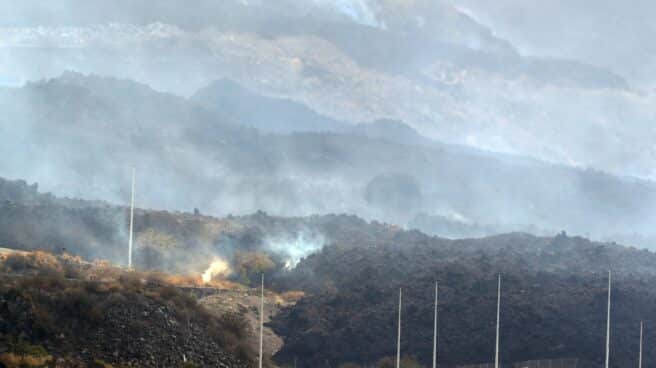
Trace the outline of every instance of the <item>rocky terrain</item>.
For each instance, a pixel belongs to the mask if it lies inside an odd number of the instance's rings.
[[[656,253],[610,242],[600,243],[562,232],[555,236],[541,237],[520,233],[473,239],[452,240],[346,215],[282,217],[259,212],[251,215],[216,218],[198,213],[194,214],[138,209],[135,218],[135,266],[142,271],[153,269],[199,277],[214,258],[227,264],[225,276],[233,282],[257,288],[260,272],[265,274],[267,289],[279,294],[296,290],[305,295],[294,305],[284,305],[269,291],[267,305],[276,307],[267,313],[267,348],[278,365],[318,366],[347,364],[386,366],[386,358],[394,354],[397,288],[405,288],[403,351],[411,363],[428,364],[431,354],[433,282],[440,281],[440,362],[447,367],[490,362],[493,348],[496,275],[503,274],[502,311],[502,361],[509,362],[572,358],[599,364],[603,353],[607,270],[614,271],[612,354],[612,366],[634,365],[639,320],[644,320],[647,327],[654,323],[648,312],[656,306],[656,295],[649,287],[656,279]],[[7,247],[26,250],[43,249],[64,256],[69,253],[81,256],[88,261],[114,257],[119,264],[125,261],[127,209],[100,202],[89,202],[63,199],[39,193],[37,189],[24,183],[3,181],[5,197],[0,218],[0,243]],[[212,308],[217,319],[237,311],[244,329],[253,332],[256,302],[251,291],[244,287],[221,294],[197,292],[201,304]],[[168,302],[150,298],[148,281],[137,290],[142,290],[145,306],[139,310],[118,304],[116,311],[153,314]],[[168,328],[179,339],[188,335],[186,328],[165,326],[169,313],[164,309],[161,329]],[[49,352],[68,351],[60,340],[45,340],[43,347]],[[93,294],[92,304],[105,304],[102,290]],[[76,342],[93,353],[95,339]],[[253,336],[244,335],[245,348],[252,350]],[[115,350],[101,352],[101,359],[112,359]],[[171,347],[171,360],[181,351]],[[57,300],[59,294],[54,292],[46,299]],[[652,352],[646,351],[646,359],[652,359]],[[196,337],[211,338],[195,331]]]
[[[650,252],[609,244],[597,243],[563,234],[550,238],[540,238],[523,234],[515,234],[479,239],[453,241],[429,237],[421,233],[401,231],[373,246],[350,247],[337,244],[307,258],[290,274],[286,275],[283,285],[307,291],[307,297],[274,318],[273,329],[285,338],[285,345],[275,358],[282,362],[290,362],[293,357],[302,357],[304,365],[315,366],[328,361],[334,365],[351,362],[366,366],[395,353],[397,300],[399,287],[404,289],[404,332],[401,346],[403,354],[416,357],[421,363],[428,364],[432,356],[433,282],[440,282],[440,359],[442,367],[493,362],[497,274],[502,274],[501,353],[503,364],[538,359],[573,358],[602,363],[604,349],[607,270],[614,270],[611,353],[613,366],[620,367],[636,364],[639,323],[643,319],[648,327],[656,323],[650,312],[656,305],[656,295],[650,286],[656,279],[656,255]],[[645,351],[646,356],[653,357],[654,351]]]
[[[247,341],[254,351],[259,350],[260,296],[259,290],[243,288],[237,289],[219,290],[215,293],[200,299],[199,303],[212,313],[221,316],[228,314],[233,314],[242,316],[246,321],[251,332]],[[289,294],[281,296],[277,294],[267,291],[265,295],[264,310],[264,320],[265,324],[263,338],[263,348],[265,356],[273,356],[281,349],[284,343],[283,339],[274,332],[268,325],[274,316],[278,314],[282,308],[292,306],[303,294],[289,295]]]
[[[124,271],[102,263],[90,264],[69,256],[56,256],[46,253],[12,254],[2,256],[0,268],[3,274],[0,285],[0,362],[9,367],[18,359],[43,359],[47,366],[68,367],[210,367],[252,367],[257,356],[244,341],[250,337],[247,322],[237,313],[211,314],[191,296],[158,275]]]

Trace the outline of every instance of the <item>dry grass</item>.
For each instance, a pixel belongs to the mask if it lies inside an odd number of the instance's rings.
[[[18,368],[43,367],[53,359],[51,355],[40,357],[33,356],[27,355],[20,355],[12,353],[4,353],[0,355],[0,363],[2,363],[4,367],[13,368]]]
[[[45,252],[33,252],[26,254],[10,254],[0,257],[0,270],[22,276],[5,285],[5,292],[17,292],[30,301],[34,320],[34,335],[38,338],[52,338],[62,331],[64,321],[77,321],[91,327],[103,323],[103,318],[112,307],[126,303],[139,302],[144,296],[155,302],[170,306],[178,321],[195,321],[206,328],[210,337],[226,350],[245,362],[253,362],[254,352],[245,342],[250,330],[241,316],[229,314],[218,318],[202,307],[190,293],[183,290],[178,286],[206,287],[210,286],[226,289],[239,288],[238,284],[217,280],[208,285],[201,282],[200,275],[183,276],[169,275],[158,272],[147,272],[129,271],[104,262],[89,263],[69,255],[56,256]],[[128,328],[141,331],[149,326],[136,323]],[[7,361],[21,361],[16,359],[24,359],[14,355],[5,357]]]
[[[279,293],[279,298],[281,301],[277,304],[286,305],[295,304],[302,299],[305,295],[305,293],[301,291],[288,291],[280,294]]]
[[[207,283],[203,282],[200,274],[196,273],[185,275],[179,275],[167,274],[155,271],[129,271],[124,268],[115,266],[107,261],[101,260],[86,262],[79,257],[67,254],[57,255],[40,251],[33,252],[0,253],[0,271],[9,274],[16,274],[26,276],[47,276],[47,278],[60,278],[112,284],[118,281],[134,290],[139,288],[138,284],[155,280],[162,284],[166,283],[177,286],[194,287],[203,287],[232,290],[242,288],[240,284],[226,280],[214,279]]]
[[[42,367],[49,362],[53,360],[53,358],[42,346],[30,344],[24,341],[18,340],[11,340],[6,342],[8,347],[8,351],[0,355],[0,361],[3,365],[2,366],[11,368],[26,367]]]

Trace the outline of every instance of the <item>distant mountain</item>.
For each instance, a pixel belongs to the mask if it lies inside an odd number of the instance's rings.
[[[523,57],[512,44],[496,35],[490,29],[450,2],[422,0],[412,2],[382,1],[378,2],[360,1],[355,6],[336,1],[311,2],[294,0],[281,0],[275,5],[263,0],[224,0],[220,2],[201,0],[194,8],[187,8],[182,0],[168,0],[164,3],[145,7],[121,0],[110,6],[97,5],[91,6],[80,0],[64,0],[62,6],[45,6],[40,13],[31,12],[33,0],[18,5],[9,7],[0,6],[0,19],[5,24],[26,27],[35,26],[74,26],[111,23],[119,24],[146,24],[159,22],[174,25],[185,29],[212,28],[223,32],[256,33],[271,39],[286,37],[306,37],[328,41],[361,65],[376,70],[416,77],[420,75],[420,70],[438,60],[459,65],[465,69],[479,68],[495,74],[503,74],[513,78],[530,73],[538,81],[577,85],[588,88],[601,87],[627,89],[627,82],[611,71],[565,59]],[[16,14],[30,13],[30,17],[17,17]]]
[[[317,113],[306,106],[295,101],[277,98],[267,97],[252,92],[235,82],[227,79],[221,79],[200,90],[192,97],[192,101],[196,102],[217,114],[245,126],[251,127],[267,133],[287,134],[294,132],[333,132],[347,130],[351,123],[341,122]]]
[[[414,129],[400,121],[384,119],[368,123],[361,123],[356,125],[349,129],[349,133],[366,137],[373,139],[379,139],[397,143],[415,146],[434,147],[441,147],[445,146],[436,142],[421,135]]]
[[[161,90],[188,97],[218,78],[229,78],[254,91],[301,102],[336,121],[371,121],[387,118],[403,121],[427,137],[446,142],[542,159],[550,162],[594,168],[617,174],[649,178],[655,156],[648,122],[652,119],[653,94],[636,91],[624,78],[636,79],[634,74],[603,67],[604,63],[583,63],[564,54],[535,53],[511,43],[500,28],[470,12],[467,5],[448,0],[378,0],[338,1],[279,0],[276,4],[263,0],[200,0],[191,8],[183,0],[166,0],[161,3],[135,6],[131,1],[121,0],[108,5],[77,0],[62,0],[58,6],[27,0],[18,5],[0,5],[0,20],[13,27],[5,33],[0,54],[8,80],[23,81],[55,76],[67,68],[82,72],[133,78]],[[268,121],[249,119],[245,122],[269,129]],[[302,128],[326,130],[322,123],[315,127],[308,120]],[[139,45],[139,54],[135,57],[135,45]],[[601,145],[605,150],[589,149]]]
[[[144,207],[174,209],[200,208],[204,213],[241,214],[259,210],[286,215],[307,215],[319,213],[348,213],[407,226],[419,214],[476,226],[454,226],[450,228],[474,230],[448,234],[452,236],[478,236],[480,227],[505,231],[525,229],[561,229],[598,238],[633,233],[651,236],[656,205],[656,186],[651,182],[618,177],[590,170],[581,170],[430,141],[403,124],[391,121],[351,125],[344,131],[320,131],[343,126],[297,104],[246,93],[241,88],[225,81],[214,87],[214,94],[232,100],[221,113],[220,99],[210,107],[185,98],[159,92],[132,81],[68,73],[59,78],[0,90],[0,154],[8,158],[0,171],[0,175],[29,179],[45,190],[69,197],[97,198],[123,204],[129,200],[130,166],[137,166],[137,202]],[[273,119],[268,129],[292,133],[269,134],[245,125],[267,125],[266,114],[273,114],[274,108],[284,109],[291,120]],[[440,233],[439,224],[432,229],[430,220],[421,222],[424,231]],[[229,109],[239,101],[247,104]],[[310,132],[294,131],[308,127]]]
[[[348,133],[354,135],[408,145],[415,145],[429,147],[439,147],[443,145],[421,135],[416,130],[400,121],[386,119],[382,119],[371,122],[355,122],[339,121],[318,113],[301,103],[292,100],[275,97],[269,97],[258,94],[229,79],[221,79],[198,91],[191,97],[192,101],[221,117],[232,122],[243,126],[257,129],[264,133],[287,134],[298,132]]]
[[[286,134],[298,132],[343,133],[408,145],[431,147],[442,147],[443,145],[421,135],[416,130],[400,121],[386,119],[382,119],[371,122],[355,122],[339,121],[320,114],[301,103],[292,100],[275,97],[267,97],[256,93],[229,79],[221,79],[198,91],[191,97],[191,101],[195,102],[217,115],[235,123],[267,133]]]

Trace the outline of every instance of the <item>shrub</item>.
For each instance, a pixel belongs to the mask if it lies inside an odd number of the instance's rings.
[[[286,291],[288,292],[283,292],[280,296],[284,302],[291,303],[296,303],[302,299],[305,295],[306,294],[302,291]]]
[[[35,289],[45,291],[59,290],[64,288],[64,281],[63,275],[59,274],[55,274],[39,273],[38,275],[29,278],[25,278],[20,281],[19,286],[22,289]]]
[[[16,272],[32,269],[34,268],[33,265],[28,258],[24,255],[15,253],[16,254],[9,254],[4,260],[2,264],[5,269]]]
[[[234,259],[234,264],[240,279],[245,284],[249,284],[259,275],[275,268],[275,264],[268,255],[262,253],[252,252],[235,252]]]
[[[96,359],[90,364],[90,368],[112,368],[114,367],[110,364],[101,359]]]
[[[45,367],[48,362],[52,361],[52,356],[48,355],[48,356],[39,357],[28,355],[20,355],[13,353],[4,353],[0,355],[0,366],[4,367],[15,368],[36,368]]]
[[[20,340],[15,340],[9,344],[9,351],[15,354],[23,356],[44,357],[50,356],[46,350],[43,346],[37,345],[33,345],[27,342]]]
[[[175,237],[157,230],[150,228],[140,233],[136,240],[137,248],[137,260],[141,265],[147,269],[155,269],[164,265],[171,251],[178,247],[178,243]]]
[[[229,332],[233,334],[237,337],[241,339],[246,338],[248,334],[249,330],[249,326],[246,320],[240,315],[236,313],[226,313],[219,317],[218,321],[221,328],[225,331]]]

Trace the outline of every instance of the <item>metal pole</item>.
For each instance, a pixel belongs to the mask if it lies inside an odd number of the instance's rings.
[[[642,368],[642,364],[643,346],[643,321],[641,321],[640,324],[640,338],[639,357],[639,367],[637,368]]]
[[[259,352],[259,368],[262,368],[263,364],[263,334],[264,312],[264,274],[262,274],[261,279],[261,295],[260,318],[260,329]]]
[[[435,294],[434,317],[434,325],[433,346],[433,368],[437,368],[437,328],[438,306],[438,284],[436,281],[435,286]]]
[[[609,269],[608,276],[608,291],[607,314],[607,319],[606,342],[606,347],[605,364],[605,368],[609,368],[609,358],[610,336],[610,321],[611,299],[611,272]]]
[[[400,352],[401,334],[401,322],[402,300],[402,290],[400,287],[399,292],[399,298],[398,319],[398,324],[397,345],[397,353],[396,368],[400,368],[400,360],[401,356]]]
[[[129,238],[128,261],[128,268],[132,269],[132,260],[133,238],[134,212],[135,198],[135,169],[133,166],[132,171],[131,196],[130,214],[129,233]]]
[[[496,333],[495,356],[495,368],[499,368],[499,337],[500,315],[500,306],[501,284],[501,274],[499,274],[498,281],[497,305],[496,328]]]

